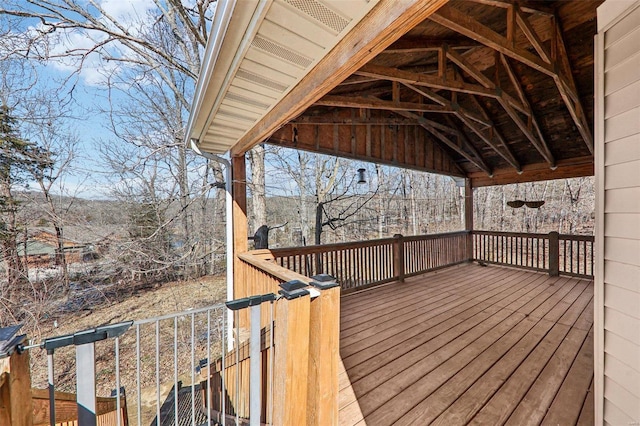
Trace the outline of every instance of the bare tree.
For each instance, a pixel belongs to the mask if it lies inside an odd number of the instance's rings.
[[[137,179],[151,180],[171,176],[177,183],[166,195],[172,199],[157,199],[163,203],[178,203],[178,208],[169,212],[177,217],[165,217],[172,225],[170,232],[184,243],[175,248],[180,259],[189,258],[184,264],[190,273],[200,273],[199,260],[206,257],[205,241],[212,241],[197,224],[210,222],[201,217],[210,189],[204,160],[197,158],[183,143],[186,120],[208,35],[208,26],[215,8],[215,0],[198,0],[192,3],[154,0],[153,4],[143,9],[135,9],[128,3],[117,4],[92,2],[90,9],[80,0],[32,0],[28,2],[9,0],[0,5],[0,16],[32,18],[32,30],[13,33],[12,47],[4,51],[4,57],[20,56],[65,65],[71,72],[66,82],[72,97],[76,80],[91,74],[95,84],[105,86],[106,99],[99,111],[110,116],[109,128],[116,140],[104,138],[102,152],[108,154],[112,144],[129,144],[138,149],[129,152],[140,166],[159,161],[159,168],[141,166],[145,171],[155,171],[148,175],[137,173]],[[253,178],[254,207],[264,206],[264,179],[257,162],[253,167],[258,172]],[[117,165],[110,161],[113,171],[130,168],[130,164]],[[259,163],[261,155],[259,150],[251,157]],[[193,197],[200,197],[200,203],[194,203]],[[80,38],[82,43],[69,43]],[[148,186],[158,188],[151,181]]]

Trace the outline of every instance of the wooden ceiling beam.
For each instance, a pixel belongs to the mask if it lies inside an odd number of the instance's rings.
[[[512,45],[509,40],[476,20],[451,6],[445,5],[428,18],[432,21],[481,43],[503,54],[521,62],[540,72],[552,77],[561,96],[575,124],[589,149],[593,154],[593,139],[578,94],[572,88],[570,73],[559,71],[559,67],[556,62],[551,61],[547,62],[525,49]],[[560,29],[551,32],[556,35],[558,46],[564,45]],[[566,51],[560,55],[566,57]],[[527,20],[522,16],[519,20]],[[539,39],[537,43],[543,44]],[[546,54],[549,59],[550,55]]]
[[[417,124],[413,121],[405,118],[393,117],[373,117],[357,118],[326,116],[307,116],[303,115],[291,121],[290,123],[295,124],[333,125],[335,124],[340,125],[397,125],[402,126],[411,125],[415,126]]]
[[[473,187],[477,187],[518,183],[560,179],[587,176],[593,176],[594,172],[593,158],[589,156],[558,161],[557,168],[553,170],[549,170],[548,166],[544,163],[530,164],[523,166],[523,172],[520,174],[516,174],[509,168],[494,169],[494,175],[491,179],[481,172],[470,172],[468,175],[472,182]]]
[[[340,84],[339,86],[344,86],[358,84],[373,82],[379,81],[379,79],[360,76],[356,75],[352,75],[341,83]]]
[[[480,70],[456,52],[448,51],[447,54],[447,58],[453,62],[475,79],[486,88],[494,92],[499,93],[499,97],[510,104],[514,108],[526,115],[530,115],[531,111],[526,106],[519,102],[510,95],[497,86],[492,80],[483,74],[481,70]]]
[[[339,96],[328,95],[317,101],[314,105],[321,106],[375,109],[393,111],[415,111],[424,112],[451,113],[453,111],[440,105],[435,105],[406,102],[401,102],[387,101],[369,97],[361,97]]]
[[[508,60],[503,54],[500,54],[500,59],[503,66],[514,88],[517,92],[522,102],[531,112],[530,116],[531,122],[540,140],[544,141],[544,137],[536,117],[534,113],[531,105],[527,98],[525,93],[520,84],[517,77]]]
[[[475,84],[469,84],[461,81],[443,80],[436,76],[423,74],[382,66],[367,64],[360,68],[355,74],[368,77],[375,78],[420,86],[424,86],[439,89],[491,97],[494,98],[501,96],[497,92]]]
[[[500,88],[472,64],[458,54],[450,51],[447,56],[455,63],[486,87],[493,90],[498,90],[501,94],[497,100],[503,108],[531,143],[548,163],[551,168],[555,167],[555,159],[541,133],[536,136],[527,125],[522,120],[514,108],[514,99]],[[534,119],[530,106],[524,105],[522,109],[527,116]]]
[[[454,105],[445,98],[427,89],[418,88],[407,84],[406,86],[420,94],[433,100],[446,107],[451,107],[454,111],[454,115],[459,119],[486,143],[490,147],[506,161],[519,172],[522,168],[494,125],[485,113],[485,117],[480,117],[473,112],[459,105]],[[473,120],[479,121],[489,128],[489,135],[485,134],[485,129],[481,129]],[[497,143],[493,141],[497,138]]]
[[[466,38],[454,39],[444,39],[422,38],[415,37],[411,38],[404,38],[397,41],[392,44],[380,54],[394,54],[399,53],[403,54],[408,53],[424,53],[435,52],[445,43],[455,50],[466,50],[480,46],[482,46],[479,43],[471,41]]]
[[[406,111],[396,111],[396,113],[403,116],[414,120],[422,127],[442,143],[462,156],[488,175],[492,177],[492,173],[491,169],[473,146],[468,144],[467,143],[466,147],[472,146],[471,150],[475,155],[470,154],[463,148],[463,144],[457,144],[434,128],[425,118],[413,113]]]
[[[322,60],[315,65],[312,70],[287,93],[283,99],[253,125],[231,149],[231,155],[242,154],[263,141],[288,121],[298,116],[319,99],[369,61],[400,37],[410,28],[417,26],[448,0],[426,0],[418,2],[411,0],[397,0],[393,1],[380,2],[341,39]]]
[[[538,57],[525,49],[515,46],[511,46],[507,39],[490,28],[482,24],[473,18],[454,8],[448,5],[445,5],[432,15],[428,19],[494,49],[552,77],[556,74],[552,65],[544,62]]]
[[[520,9],[527,13],[537,14],[547,16],[554,16],[555,10],[550,6],[546,6],[542,3],[538,2],[531,4],[522,0],[519,0],[518,4]],[[468,1],[491,6],[498,7],[506,9],[512,7],[514,4],[514,2],[505,0],[466,0]]]
[[[482,116],[458,104],[454,105],[452,102],[440,95],[427,88],[417,87],[410,84],[405,84],[405,86],[415,91],[415,92],[444,106],[450,107],[455,110],[460,112],[470,119],[485,127],[489,128],[494,127],[494,124],[486,114],[482,115]]]
[[[527,38],[538,54],[546,63],[551,63],[551,58],[550,54],[547,50],[543,43],[537,35],[535,31],[529,22],[524,16],[519,8],[517,4],[512,7],[515,13],[516,21],[518,25]]]
[[[559,58],[560,66],[563,70],[566,79],[554,78],[555,82],[566,105],[587,147],[593,156],[594,150],[594,142],[584,110],[579,97],[576,85],[574,80],[570,62],[569,62],[565,44],[561,29],[559,25],[559,19],[553,19],[554,30],[552,33],[556,38],[552,42],[556,47]]]

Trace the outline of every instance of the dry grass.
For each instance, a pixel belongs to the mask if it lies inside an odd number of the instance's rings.
[[[188,314],[177,318],[161,321],[158,326],[159,339],[156,343],[156,323],[140,325],[140,392],[142,424],[150,424],[156,412],[156,398],[157,374],[159,378],[162,404],[174,383],[176,374],[185,386],[191,384],[192,370],[191,342],[195,341],[193,359],[196,363],[207,356],[207,337],[211,344],[210,355],[213,360],[220,352],[220,326],[217,320],[225,310],[219,309],[211,314],[211,333],[207,335],[207,313],[193,316],[194,335],[192,336],[192,316]],[[107,305],[97,306],[89,311],[70,312],[57,317],[58,327],[54,328],[52,322],[40,325],[43,335],[48,337],[68,334],[102,325],[149,318],[210,306],[223,302],[225,298],[225,283],[222,277],[204,277],[193,281],[168,283],[154,288],[136,292],[125,300]],[[133,326],[120,339],[120,366],[121,384],[126,389],[130,420],[137,420],[137,388],[136,371],[138,359],[136,348],[136,330]],[[98,396],[108,396],[115,387],[115,359],[114,340],[109,340],[96,343],[96,371]],[[73,346],[57,350],[55,354],[56,389],[75,393],[75,352]],[[33,387],[43,388],[47,386],[47,367],[45,350],[33,349],[31,353]]]

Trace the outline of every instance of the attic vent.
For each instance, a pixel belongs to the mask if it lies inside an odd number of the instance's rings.
[[[270,105],[262,102],[257,101],[253,99],[240,95],[232,93],[227,93],[226,98],[232,100],[257,107],[262,109],[266,109],[270,107]]]
[[[238,70],[236,76],[242,79],[244,79],[252,82],[275,90],[280,92],[284,92],[287,88],[287,86],[273,80],[266,78],[245,70]]]
[[[252,46],[258,48],[289,62],[300,66],[304,68],[308,67],[312,63],[311,59],[297,53],[281,45],[266,39],[259,36],[256,36],[252,42]]]
[[[349,21],[332,10],[317,0],[285,0],[287,3],[296,8],[339,33],[349,24]]]

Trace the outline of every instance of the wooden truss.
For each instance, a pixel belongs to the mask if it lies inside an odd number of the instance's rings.
[[[558,20],[553,10],[547,10],[541,3],[531,7],[499,0],[472,0],[477,3],[506,9],[506,34],[502,35],[452,6],[445,5],[427,19],[463,36],[455,40],[400,40],[389,47],[383,54],[412,53],[438,54],[435,63],[430,69],[399,68],[369,64],[362,66],[349,78],[342,83],[340,90],[317,101],[317,106],[366,110],[383,110],[393,112],[398,119],[374,117],[362,113],[354,124],[413,124],[419,126],[431,139],[457,153],[491,177],[493,171],[467,134],[474,135],[518,173],[522,173],[523,167],[479,99],[484,98],[494,99],[550,168],[554,170],[558,164],[546,140],[531,103],[522,87],[512,61],[517,61],[552,78],[561,97],[587,148],[593,155],[593,139],[576,86]],[[498,68],[508,77],[509,86],[503,87],[497,77],[487,75],[486,70],[491,67]],[[332,119],[302,115],[295,123],[314,123],[320,125]],[[476,60],[481,46],[494,50],[492,55],[484,52],[481,61]],[[535,15],[546,19],[537,19],[535,29],[528,18]],[[359,91],[346,91],[355,85],[366,85]],[[392,85],[379,86],[380,81],[390,81]],[[458,96],[464,97],[466,107],[459,101]],[[546,22],[546,28],[540,29],[540,21]],[[518,30],[524,37],[515,37]]]

